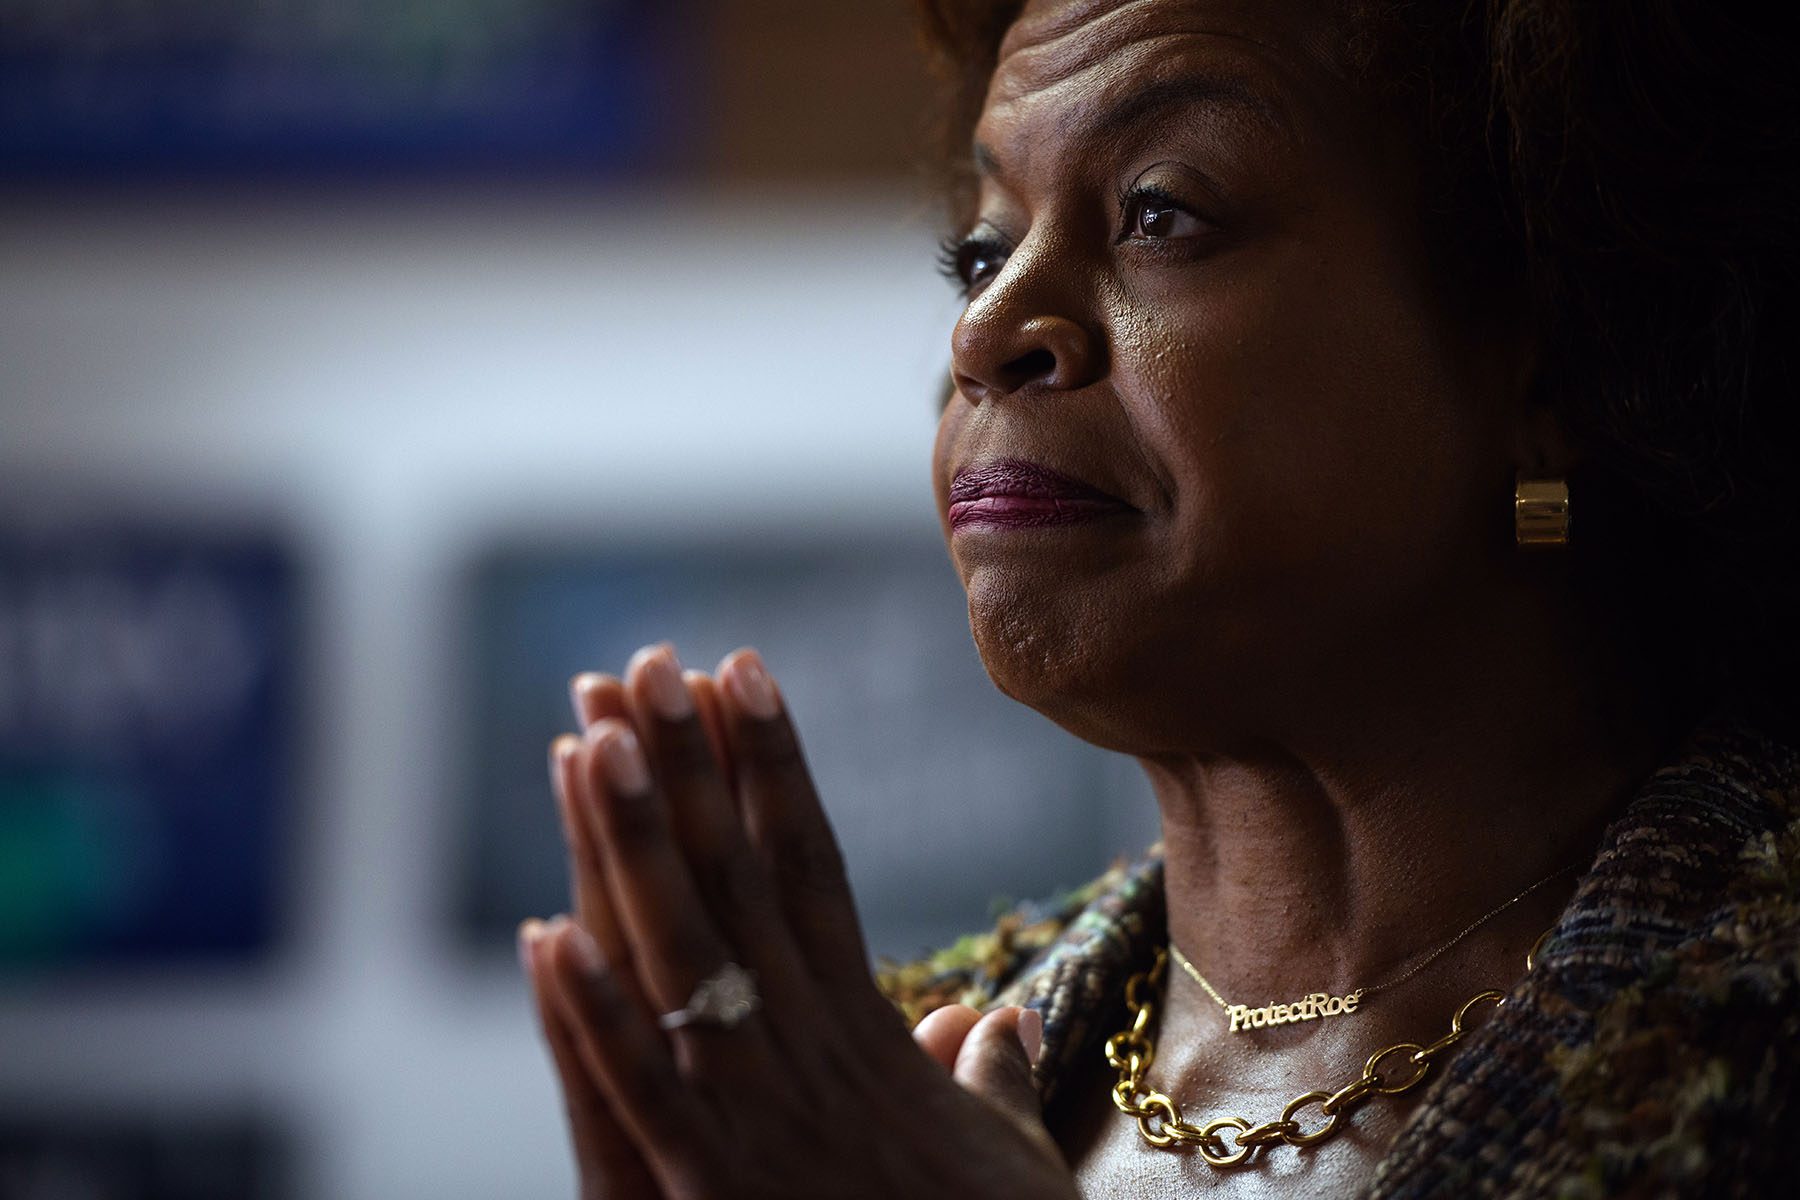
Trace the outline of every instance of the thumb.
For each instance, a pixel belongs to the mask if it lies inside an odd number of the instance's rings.
[[[913,1030],[913,1039],[931,1058],[941,1064],[945,1071],[953,1070],[957,1056],[967,1036],[983,1015],[976,1009],[966,1004],[951,1004],[937,1008],[920,1020]]]
[[[1043,1122],[1042,1105],[1033,1075],[1033,1063],[1042,1048],[1042,1016],[1034,1009],[1010,1006],[987,1013],[970,1029],[957,1054],[952,1072],[954,1079],[968,1091],[982,1099],[1053,1156],[1058,1154]]]

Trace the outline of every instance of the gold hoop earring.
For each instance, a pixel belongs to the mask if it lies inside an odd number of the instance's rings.
[[[1563,477],[1528,477],[1521,473],[1517,476],[1515,491],[1515,533],[1517,544],[1522,547],[1564,546],[1570,542],[1570,507],[1567,483]]]

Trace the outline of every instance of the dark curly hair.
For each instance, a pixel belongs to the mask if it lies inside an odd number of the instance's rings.
[[[1348,74],[1409,130],[1423,169],[1420,214],[1449,305],[1473,315],[1494,304],[1520,305],[1537,332],[1541,355],[1533,387],[1585,453],[1571,481],[1576,563],[1600,618],[1616,631],[1639,684],[1656,690],[1676,722],[1727,706],[1794,733],[1800,722],[1800,428],[1796,392],[1796,253],[1800,240],[1795,79],[1790,42],[1759,7],[1698,0],[1342,0]],[[1024,0],[916,0],[925,44],[945,79],[940,180],[956,225],[973,216],[969,144],[1001,40]]]

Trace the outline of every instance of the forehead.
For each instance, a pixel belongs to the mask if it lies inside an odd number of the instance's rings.
[[[996,157],[1017,158],[1051,133],[1064,137],[1082,132],[1096,114],[1106,112],[1113,123],[1177,101],[1207,102],[1245,117],[1257,117],[1272,130],[1299,139],[1306,125],[1339,110],[1351,90],[1330,55],[1341,31],[1329,5],[1298,0],[1032,0],[1003,37],[976,134],[978,161],[994,166]]]

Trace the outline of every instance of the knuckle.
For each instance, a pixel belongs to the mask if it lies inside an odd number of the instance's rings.
[[[611,1013],[620,1014],[627,1012],[629,1007],[623,977],[617,968],[610,964],[604,963],[589,970],[589,976],[595,996]]]
[[[656,732],[656,756],[664,765],[678,770],[696,772],[708,770],[716,765],[711,745],[698,715],[690,715],[677,721],[665,723]]]
[[[617,981],[608,970],[602,969],[588,975],[584,981],[583,997],[591,1019],[601,1025],[609,1027],[617,1024],[623,1012],[622,996]]]
[[[752,911],[763,902],[766,893],[764,876],[760,865],[744,853],[727,852],[714,856],[700,875],[711,894],[710,898],[720,907],[733,912]]]
[[[720,1197],[737,1194],[721,1179],[717,1177],[720,1173],[710,1162],[694,1156],[697,1161],[683,1161],[673,1165],[668,1171],[664,1183],[665,1193],[669,1200],[716,1200]]]
[[[578,870],[583,875],[596,878],[603,871],[604,865],[599,851],[588,838],[578,838],[573,841],[571,852]]]
[[[773,767],[792,767],[801,763],[802,755],[798,740],[789,722],[779,715],[767,720],[746,722],[743,732],[747,750],[754,759]]]
[[[607,836],[622,848],[634,850],[657,844],[667,837],[667,826],[664,814],[651,795],[625,796],[614,793],[608,796],[604,807]]]
[[[706,926],[697,920],[682,920],[668,931],[667,946],[671,961],[693,976],[695,984],[715,971],[724,959],[717,939]],[[675,1000],[676,1006],[685,1005],[690,996],[685,994]]]
[[[808,834],[794,834],[781,839],[776,849],[775,860],[781,879],[789,888],[813,894],[838,894],[847,886],[844,864],[835,844]]]

